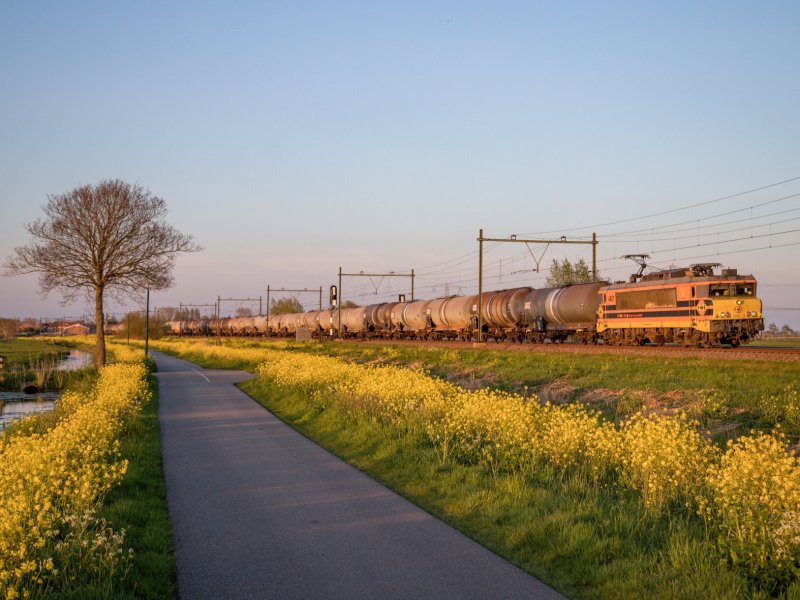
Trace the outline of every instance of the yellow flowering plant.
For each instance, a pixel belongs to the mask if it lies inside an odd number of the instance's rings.
[[[123,478],[128,462],[120,456],[118,437],[128,417],[140,408],[149,397],[144,364],[119,364],[104,367],[93,390],[84,396],[70,393],[64,395],[58,422],[44,434],[16,435],[4,440],[0,453],[0,597],[10,598],[46,595],[56,576],[64,578],[82,557],[104,558],[103,564],[93,559],[79,568],[112,569],[121,558],[122,532],[113,532],[95,514],[106,492]]]

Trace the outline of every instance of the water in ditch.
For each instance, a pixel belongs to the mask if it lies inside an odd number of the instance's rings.
[[[52,410],[55,402],[59,396],[59,392],[45,392],[25,393],[25,391],[11,392],[0,391],[0,432],[10,422],[27,416]],[[93,360],[92,354],[79,350],[71,349],[68,355],[55,367],[59,370],[78,370],[91,365]]]

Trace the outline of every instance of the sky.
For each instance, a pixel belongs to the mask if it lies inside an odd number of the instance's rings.
[[[595,232],[601,277],[622,280],[636,268],[621,255],[648,252],[654,268],[714,261],[757,277],[767,321],[800,329],[800,8],[797,2],[286,2],[188,3],[31,2],[3,1],[0,12],[0,261],[31,240],[24,226],[39,217],[48,197],[111,178],[142,185],[167,202],[169,223],[194,237],[204,250],[176,258],[173,288],[152,293],[151,305],[208,304],[219,298],[266,298],[266,288],[326,288],[336,282],[339,267],[347,273],[414,272],[417,298],[476,291],[478,236],[586,240]],[[543,285],[552,259],[591,260],[591,245],[497,244],[485,243],[485,289]],[[89,301],[61,307],[57,291],[40,298],[36,276],[0,277],[0,315],[45,317],[89,315]],[[385,301],[409,290],[408,278],[345,278],[341,297],[363,304]],[[258,303],[225,301],[222,314]],[[133,302],[109,307],[111,313],[142,307]],[[318,301],[318,294],[299,295],[309,309]]]

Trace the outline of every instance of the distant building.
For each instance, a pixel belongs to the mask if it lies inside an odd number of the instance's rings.
[[[34,334],[40,332],[40,322],[33,320],[26,320],[19,323],[18,328],[18,332],[22,334]]]
[[[89,335],[95,333],[96,330],[94,324],[86,324],[79,322],[62,321],[64,322],[57,321],[57,322],[42,323],[41,333],[47,335]]]
[[[72,323],[65,323],[62,329],[62,335],[88,335],[95,332],[94,325],[88,325],[78,322]]]

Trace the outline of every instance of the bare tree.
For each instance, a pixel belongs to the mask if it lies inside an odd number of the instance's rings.
[[[201,319],[201,316],[199,308],[185,308],[177,310],[175,316],[175,320],[197,320]]]
[[[241,307],[237,307],[234,313],[235,317],[247,317],[252,316],[252,311],[249,307],[245,307],[239,306]]]
[[[167,306],[165,307],[159,307],[158,311],[160,319],[164,321],[170,321],[175,320],[178,309],[174,307]]]
[[[107,180],[95,185],[82,186],[64,194],[48,196],[48,202],[43,208],[45,216],[25,226],[34,239],[29,245],[15,248],[15,254],[6,260],[5,275],[39,273],[40,292],[45,296],[52,290],[59,290],[65,304],[73,301],[82,293],[94,298],[96,325],[96,363],[99,369],[105,364],[106,356],[104,334],[104,300],[106,295],[123,300],[132,296],[141,297],[142,289],[165,289],[173,283],[172,269],[176,253],[200,250],[189,235],[183,234],[165,222],[166,208],[165,201],[138,185],[116,180]]]
[[[18,329],[19,324],[18,320],[9,318],[0,318],[0,337],[5,341],[12,339],[16,336]]]

